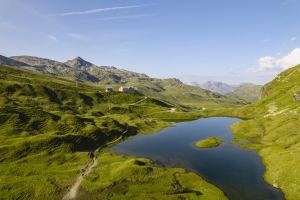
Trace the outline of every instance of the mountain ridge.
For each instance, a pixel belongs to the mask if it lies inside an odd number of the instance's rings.
[[[75,81],[88,82],[104,87],[108,85],[113,87],[116,91],[120,86],[129,85],[138,88],[139,93],[152,97],[166,100],[179,106],[184,103],[188,102],[189,106],[204,107],[234,107],[244,105],[241,99],[228,97],[208,91],[207,90],[183,84],[179,79],[172,78],[164,79],[152,78],[145,74],[130,71],[109,66],[97,66],[83,59],[79,56],[71,60],[64,62],[60,62],[48,59],[31,56],[13,56],[9,58],[2,56],[1,59],[3,64],[11,65],[17,63],[16,67],[41,73],[73,80]]]
[[[250,83],[243,83],[236,85],[232,85],[218,81],[208,81],[203,83],[195,82],[186,83],[186,84],[191,85],[205,89],[210,91],[219,93],[228,97],[234,97],[242,99],[248,102],[252,103],[258,100],[259,100],[260,95],[260,91],[261,85],[257,85]]]

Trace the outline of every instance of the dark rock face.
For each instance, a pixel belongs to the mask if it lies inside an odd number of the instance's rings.
[[[0,55],[0,64],[2,64],[18,67],[25,66],[29,66],[28,65],[22,62],[20,62],[16,60]]]
[[[79,81],[83,81],[96,82],[105,81],[109,84],[113,84],[125,82],[132,78],[145,79],[150,79],[147,75],[120,69],[114,67],[104,66],[97,66],[91,63],[86,61],[80,57],[77,57],[64,63],[48,59],[31,56],[13,56],[9,58],[4,56],[0,56],[0,64],[4,64],[16,67],[22,68],[33,71],[37,71],[41,73],[48,74],[53,76],[57,76],[69,78]]]

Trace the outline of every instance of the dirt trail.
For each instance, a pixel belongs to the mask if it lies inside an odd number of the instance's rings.
[[[176,110],[176,108],[171,108],[168,110],[155,112],[141,116],[143,117],[148,116],[153,114],[162,113],[169,112],[174,113]],[[183,112],[175,112],[178,113],[185,113]]]
[[[77,195],[78,190],[85,176],[91,172],[92,168],[96,166],[97,164],[96,157],[94,157],[91,163],[90,162],[87,166],[77,179],[73,186],[72,186],[70,190],[62,199],[63,200],[75,200]]]
[[[130,105],[134,105],[139,103],[147,99],[149,97],[144,97],[143,99],[137,102],[129,104]]]
[[[101,146],[93,152],[93,158],[92,160],[81,173],[76,180],[76,181],[72,186],[69,191],[62,199],[63,200],[76,200],[77,194],[82,181],[83,181],[84,177],[90,173],[93,167],[94,168],[97,164],[97,160],[96,162],[97,155],[100,149],[113,143],[116,142],[122,138],[125,133],[127,133],[128,129],[128,124],[127,127],[125,131],[124,131],[120,137],[113,141]]]

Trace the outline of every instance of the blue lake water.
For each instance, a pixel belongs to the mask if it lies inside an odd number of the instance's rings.
[[[173,123],[174,127],[167,128],[154,134],[146,135],[138,135],[111,148],[111,151],[127,155],[134,155],[140,157],[148,158],[155,161],[159,164],[169,167],[179,167],[198,174],[206,180],[223,190],[228,197],[233,200],[284,200],[284,195],[280,190],[273,187],[265,182],[263,175],[266,167],[262,164],[262,160],[256,152],[242,149],[235,145],[232,145],[233,136],[229,127],[233,123],[240,121],[240,119],[219,117],[195,120],[187,122]],[[221,138],[225,141],[219,146],[214,148],[206,149],[197,148],[194,144],[198,141],[213,136]]]

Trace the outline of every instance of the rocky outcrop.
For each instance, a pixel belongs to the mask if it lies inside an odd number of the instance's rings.
[[[17,67],[23,68],[29,70],[36,71],[54,76],[57,76],[69,78],[80,81],[98,82],[103,81],[109,84],[124,83],[133,78],[144,79],[150,78],[144,74],[137,73],[108,66],[97,66],[91,63],[86,61],[80,57],[77,57],[64,63],[48,59],[30,56],[14,56],[9,58],[1,55],[0,60],[0,64],[4,64]]]
[[[294,92],[293,97],[293,101],[297,101],[300,100],[300,91],[298,92]]]
[[[0,64],[4,64],[6,65],[18,67],[22,67],[23,65],[23,67],[28,66],[26,63],[20,62],[16,60],[0,55]]]
[[[73,68],[79,69],[81,70],[85,70],[85,71],[93,66],[96,66],[91,63],[84,60],[80,57],[79,56],[77,57],[72,60],[68,60],[68,61],[63,64],[65,64]]]

